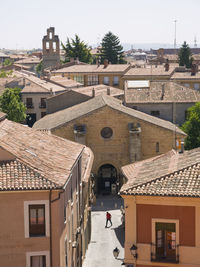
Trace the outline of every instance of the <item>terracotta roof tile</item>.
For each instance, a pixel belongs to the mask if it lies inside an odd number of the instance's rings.
[[[35,187],[40,188],[52,186],[59,188],[62,188],[69,176],[75,162],[81,154],[84,149],[84,146],[44,132],[37,131],[26,126],[12,122],[6,119],[0,123],[0,147],[12,154],[17,162],[11,164],[10,169],[16,168],[31,168],[27,175],[31,175],[36,180]],[[37,180],[42,177],[42,182]],[[45,185],[43,178],[47,180]],[[10,188],[8,184],[8,189]],[[5,173],[5,166],[4,171]]]
[[[196,197],[200,197],[200,148],[187,151],[185,151],[182,155],[174,151],[171,151],[163,155],[122,167],[122,171],[126,178],[128,179],[126,184],[123,185],[121,189],[121,194],[141,195],[164,196],[173,196]]]
[[[125,91],[125,97],[126,103],[162,103],[181,102],[179,103],[188,102],[195,102],[193,103],[200,101],[200,92],[196,90],[190,89],[171,81],[163,82],[156,82],[156,81],[150,83],[150,88],[144,88],[132,89],[130,88]]]
[[[170,66],[169,71],[165,71],[165,70],[164,66],[160,66],[156,67],[154,66],[150,67],[150,66],[143,68],[132,68],[127,71],[124,75],[125,78],[133,76],[166,76],[171,76],[175,70],[175,66],[171,66],[171,63]]]
[[[11,190],[25,190],[46,189],[54,189],[58,187],[59,186],[55,183],[47,179],[37,172],[31,167],[28,166],[19,160],[17,158],[16,160],[4,162],[0,162],[0,191]]]
[[[36,122],[33,127],[34,128],[42,130],[50,130],[59,127],[63,126],[63,125],[80,117],[88,114],[106,106],[108,106],[115,110],[119,111],[140,120],[143,120],[149,123],[154,124],[160,127],[173,131],[175,130],[175,125],[168,121],[163,120],[159,118],[154,117],[139,111],[134,110],[130,108],[126,107],[117,99],[111,96],[105,95],[100,95],[87,101],[69,108],[47,115],[41,119]],[[185,135],[185,133],[176,126],[176,131],[180,134]]]
[[[104,65],[75,65],[68,67],[56,70],[57,71],[52,71],[52,73],[92,73],[90,74],[97,73],[108,73],[110,72],[123,73],[130,68],[130,65],[128,64],[110,64],[105,68],[104,69]]]

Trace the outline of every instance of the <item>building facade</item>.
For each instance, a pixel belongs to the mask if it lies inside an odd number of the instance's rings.
[[[181,154],[171,151],[163,155],[138,163],[125,166],[121,169],[127,182],[121,189],[121,195],[124,199],[125,213],[125,260],[126,266],[133,267],[144,267],[151,266],[155,267],[162,266],[171,267],[179,266],[184,267],[189,266],[191,267],[200,266],[199,258],[200,248],[199,228],[200,214],[200,204],[199,177],[198,173],[200,156],[200,149],[195,149]]]
[[[160,82],[156,81],[152,82],[148,82],[146,87],[143,87],[140,85],[139,81],[127,81],[125,84],[125,95],[124,104],[129,107],[146,113],[160,118],[166,120],[170,121],[177,125],[181,125],[185,122],[187,115],[187,109],[192,106],[196,103],[200,101],[200,91],[188,88],[183,85],[177,83],[173,81],[166,81]],[[141,81],[142,86],[148,81]],[[136,87],[132,86],[136,84]]]
[[[88,86],[102,84],[115,87],[118,88],[123,89],[123,85],[124,83],[122,79],[122,76],[131,68],[131,64],[108,64],[108,60],[107,62],[106,59],[103,65],[91,65],[87,64],[83,65],[76,65],[58,69],[59,70],[53,71],[52,70],[52,75],[64,75],[64,76],[74,80],[84,85],[84,86]]]
[[[90,149],[78,144],[44,133],[33,130],[26,126],[15,123],[4,119],[0,124],[0,211],[4,218],[0,222],[1,231],[0,250],[0,261],[2,266],[7,267],[64,267],[68,266],[81,267],[90,237],[90,193],[90,175],[93,159],[93,155]]]
[[[164,153],[172,149],[175,145],[175,140],[184,139],[185,135],[181,130],[177,128],[171,123],[135,110],[125,107],[119,100],[107,95],[100,95],[81,104],[48,115],[35,123],[34,128],[42,130],[48,130],[53,134],[71,140],[84,144],[91,148],[94,154],[94,162],[92,171],[95,175],[96,189],[99,192],[111,193],[113,188],[121,186],[123,180],[120,174],[120,169],[123,165]]]

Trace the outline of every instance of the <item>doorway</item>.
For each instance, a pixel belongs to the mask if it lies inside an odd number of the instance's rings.
[[[110,194],[114,187],[115,188],[116,188],[117,180],[117,171],[115,167],[113,165],[109,164],[105,164],[100,167],[98,171],[98,193],[106,194]]]

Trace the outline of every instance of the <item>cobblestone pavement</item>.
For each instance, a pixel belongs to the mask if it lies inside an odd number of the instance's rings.
[[[123,204],[123,200],[119,197],[107,196],[98,197],[95,205],[92,210],[92,226],[91,241],[88,247],[87,253],[83,263],[83,267],[117,267],[122,265],[124,257],[124,229],[121,224],[121,213],[120,208]],[[108,228],[105,228],[106,216],[106,211],[110,212],[112,216],[112,226]],[[120,251],[118,258],[119,259],[115,259],[113,255],[113,250],[116,246]]]

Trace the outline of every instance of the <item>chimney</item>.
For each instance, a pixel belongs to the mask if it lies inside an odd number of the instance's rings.
[[[95,89],[93,87],[92,92],[92,96],[94,99],[95,95]]]
[[[165,71],[169,71],[169,60],[167,58],[165,65],[164,64],[165,70]]]
[[[196,74],[197,69],[196,64],[192,64],[191,69],[191,76],[195,76]]]
[[[181,154],[184,153],[184,141],[181,141],[181,149],[179,153]]]
[[[108,65],[109,64],[107,59],[104,59],[104,67],[105,69]]]
[[[108,86],[107,91],[107,95],[110,95],[110,88]]]
[[[24,77],[23,79],[23,87],[25,87],[26,83],[26,81]]]

